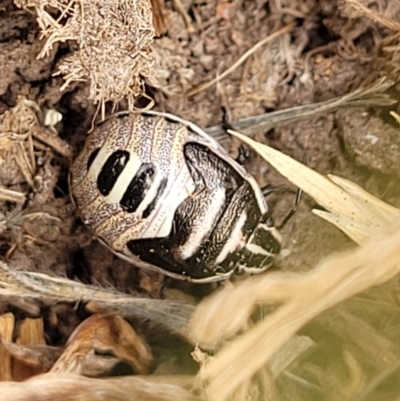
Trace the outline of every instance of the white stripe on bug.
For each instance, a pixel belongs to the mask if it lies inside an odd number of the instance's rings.
[[[241,248],[245,245],[244,239],[243,228],[246,222],[247,218],[247,214],[244,210],[240,217],[237,221],[235,225],[227,242],[226,242],[217,258],[215,264],[218,265],[222,263],[228,256],[231,253]]]
[[[133,238],[139,239],[152,238],[165,238],[171,233],[175,211],[187,196],[186,192],[181,190],[189,185],[193,185],[188,171],[182,168],[179,176],[168,184],[170,188],[177,192],[177,196],[171,196],[166,188],[157,203],[157,207],[153,211],[146,219],[141,219],[138,213],[134,214],[138,216],[136,222],[124,211],[118,213],[110,219],[110,221],[122,219],[125,222],[131,218],[131,224],[123,228],[121,224],[118,233],[113,240],[113,244],[118,249],[122,249],[126,247],[123,245]],[[158,188],[158,183],[154,182],[152,188]]]
[[[271,256],[275,255],[273,253],[269,252],[264,248],[256,244],[251,243],[247,243],[245,246],[251,253],[255,255]]]
[[[208,200],[209,203],[207,209],[207,213],[203,213],[195,218],[197,219],[191,228],[191,231],[189,237],[185,243],[177,249],[177,254],[185,261],[196,253],[202,245],[205,239],[210,236],[214,224],[220,215],[225,203],[226,197],[226,192],[224,188],[217,188],[210,196]]]
[[[125,166],[122,171],[119,175],[110,193],[105,197],[107,202],[111,203],[118,204],[129,185],[133,178],[134,179],[142,164],[142,162],[138,155],[132,152],[131,153],[128,162]]]
[[[160,238],[168,236],[171,233],[174,216],[177,209],[188,196],[194,191],[195,186],[187,168],[186,165],[183,165],[177,176],[169,179],[168,184],[164,191],[163,195],[158,202],[158,206],[152,214],[148,218],[149,224],[143,234],[142,238]]]
[[[164,177],[158,172],[156,172],[154,179],[150,187],[147,191],[147,192],[142,201],[139,205],[136,212],[137,214],[141,215],[146,208],[151,204],[157,196],[159,186],[160,186],[161,182]]]

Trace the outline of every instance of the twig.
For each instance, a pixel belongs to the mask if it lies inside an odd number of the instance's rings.
[[[32,127],[31,130],[33,136],[53,149],[58,153],[66,158],[70,160],[72,159],[73,153],[69,144],[63,140],[58,136],[48,130],[48,129],[36,126],[38,127]]]
[[[193,25],[191,19],[185,9],[181,1],[182,0],[172,0],[174,8],[181,14],[181,15],[184,20],[186,27],[189,33],[193,33],[196,32],[196,28]]]
[[[400,115],[394,111],[390,111],[389,113],[395,120],[399,125],[400,123]]]
[[[400,24],[396,22],[396,21],[374,11],[362,4],[357,0],[346,0],[347,3],[356,9],[362,12],[367,16],[370,18],[379,22],[386,27],[395,31],[400,31]]]
[[[19,192],[4,188],[0,187],[0,200],[13,202],[23,204],[26,200],[26,198],[24,194]]]
[[[192,89],[185,96],[190,97],[195,94],[200,92],[211,86],[224,78],[232,72],[236,68],[240,65],[250,56],[256,51],[264,45],[269,42],[284,34],[291,32],[296,25],[292,23],[279,30],[258,42],[251,48],[246,52],[231,66],[221,74],[212,80]]]

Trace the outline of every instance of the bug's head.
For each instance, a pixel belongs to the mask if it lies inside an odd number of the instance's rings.
[[[259,273],[269,268],[275,261],[281,250],[281,242],[282,242],[280,234],[276,228],[267,222],[260,222],[255,228],[248,240],[243,250],[239,271],[251,273]]]

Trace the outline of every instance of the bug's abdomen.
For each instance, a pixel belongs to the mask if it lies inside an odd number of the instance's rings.
[[[151,240],[133,240],[128,243],[129,250],[144,260],[150,263],[167,266],[173,272],[183,274],[189,270],[192,277],[205,277],[213,274],[216,267],[228,269],[234,268],[234,264],[229,267],[229,255],[233,255],[244,246],[247,238],[260,216],[256,206],[253,194],[249,185],[225,163],[204,146],[197,144],[189,143],[184,146],[185,157],[190,173],[195,185],[195,189],[182,203],[175,212],[172,231],[168,237]]]

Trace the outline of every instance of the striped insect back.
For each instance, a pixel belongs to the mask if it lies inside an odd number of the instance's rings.
[[[253,266],[257,271],[269,266],[280,249],[280,238],[275,229],[260,222],[267,211],[267,205],[255,180],[222,149],[218,143],[193,124],[172,115],[154,112],[142,113],[129,113],[113,116],[98,126],[88,137],[84,148],[71,168],[70,179],[72,197],[84,222],[91,227],[95,235],[115,253],[139,267],[158,269],[172,277],[200,282],[208,282],[223,279],[239,267],[252,268],[258,252],[264,261],[263,266]],[[256,239],[258,243],[249,243]]]

